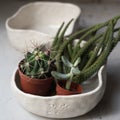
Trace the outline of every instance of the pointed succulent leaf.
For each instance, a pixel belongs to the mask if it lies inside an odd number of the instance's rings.
[[[78,67],[74,68],[72,68],[72,73],[75,75],[80,74],[80,69],[79,71]]]
[[[81,62],[81,58],[79,57],[74,63],[74,67],[79,66],[77,65]]]
[[[65,74],[59,73],[55,71],[52,71],[51,73],[54,78],[59,79],[65,79],[63,80],[69,79],[70,75],[71,74]]]
[[[64,66],[65,65],[68,67],[72,67],[73,65],[73,64],[69,62],[67,58],[64,56],[61,57],[63,64],[64,62]]]

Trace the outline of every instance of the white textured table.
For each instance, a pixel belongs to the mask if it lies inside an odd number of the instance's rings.
[[[23,109],[21,105],[17,102],[12,93],[10,86],[12,73],[15,68],[17,67],[18,61],[22,58],[22,54],[21,54],[14,49],[10,44],[6,33],[5,24],[5,20],[15,12],[19,7],[28,2],[23,2],[19,1],[1,2],[0,5],[0,120],[48,120],[47,118],[43,118],[32,114]],[[92,111],[85,115],[77,118],[69,119],[70,120],[120,120],[120,51],[120,43],[119,43],[110,56],[108,62],[108,75],[107,86],[105,94],[102,100]],[[80,18],[80,23],[81,27],[84,27],[92,25],[99,22],[102,22],[118,14],[120,14],[120,5],[105,5],[99,4],[101,5],[93,4],[79,4],[79,5],[82,9],[82,14]]]

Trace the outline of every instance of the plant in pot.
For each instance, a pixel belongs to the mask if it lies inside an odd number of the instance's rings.
[[[31,112],[41,116],[53,118],[67,118],[79,116],[85,114],[95,107],[101,99],[104,93],[105,87],[104,75],[103,66],[101,69],[101,66],[105,65],[107,61],[107,59],[110,53],[120,40],[120,28],[116,28],[115,26],[117,22],[118,19],[120,19],[120,16],[116,16],[118,17],[113,18],[107,22],[98,24],[93,26],[92,27],[81,30],[74,33],[69,36],[64,36],[65,30],[66,32],[68,25],[69,27],[70,22],[66,25],[64,29],[63,30],[64,22],[61,26],[56,35],[51,47],[50,48],[50,56],[48,53],[47,61],[55,61],[53,65],[51,62],[49,63],[54,66],[55,64],[55,68],[51,66],[51,69],[49,73],[52,72],[53,76],[57,79],[57,83],[59,83],[55,86],[61,88],[61,89],[66,88],[72,91],[73,89],[71,88],[73,83],[77,84],[81,86],[82,86],[82,82],[89,79],[95,75],[99,75],[100,76],[95,79],[91,80],[89,80],[89,84],[87,84],[87,87],[85,91],[83,86],[81,89],[83,93],[81,96],[80,94],[69,96],[60,96],[61,95],[59,94],[63,95],[63,93],[57,93],[59,96],[43,97],[39,97],[31,96],[27,94],[24,94],[17,89],[15,88],[19,88],[16,83],[19,82],[18,73],[18,72],[15,73],[15,77],[13,79],[13,83],[15,92],[19,100],[26,109]],[[24,73],[23,74],[27,73],[28,74],[24,69],[26,69],[22,66],[27,66],[31,65],[27,63],[22,65],[22,60],[19,65],[20,72]],[[24,59],[29,58],[28,61],[36,57],[33,53],[27,53]],[[29,104],[25,101],[29,101],[29,103],[34,103],[37,99],[37,103],[33,106],[33,104]],[[38,106],[44,106],[45,109],[42,109]],[[30,80],[34,77],[32,76],[31,75]],[[37,93],[39,92],[39,88],[36,92]],[[83,45],[83,40],[87,41],[86,42],[85,41]],[[94,82],[94,80],[98,79],[100,79]],[[23,60],[23,64],[26,61],[24,60]],[[99,74],[96,73],[99,71]],[[76,38],[78,39],[76,42]],[[45,89],[47,85],[48,84],[46,84]],[[38,65],[35,66],[39,67]],[[75,88],[74,91],[76,90]],[[24,98],[26,99],[21,99]],[[64,110],[62,109],[65,108]]]
[[[63,23],[59,29],[53,42],[51,48],[51,57],[55,59],[56,71],[52,72],[52,74],[56,79],[60,80],[60,79],[64,80],[67,79],[66,85],[64,85],[65,83],[62,85],[58,83],[61,86],[68,90],[72,87],[67,88],[67,85],[72,82],[75,83],[80,84],[86,80],[90,79],[93,76],[97,73],[101,66],[106,64],[107,60],[108,57],[111,52],[115,46],[116,46],[120,39],[120,28],[115,28],[115,26],[120,16],[117,16],[104,23],[98,24],[91,27],[78,31],[71,35],[66,37],[65,35],[64,37],[65,32],[69,26],[69,24],[73,21],[71,20],[63,29],[64,23]],[[77,67],[77,71],[78,73],[73,72],[74,65],[79,58],[81,62],[78,62]],[[84,39],[86,42],[85,44],[81,46],[81,45]],[[68,70],[66,67],[66,66],[70,68]],[[65,93],[59,93],[62,95]],[[77,42],[76,39],[76,38],[78,38]],[[66,64],[69,63],[70,65]],[[102,32],[101,30],[102,28]]]
[[[53,80],[52,74],[56,78],[59,77],[60,79],[64,79],[61,76],[67,76],[65,79],[67,79],[66,85],[61,85],[63,86],[68,90],[70,90],[73,83],[80,84],[86,80],[91,78],[95,73],[97,73],[101,66],[105,64],[110,53],[117,44],[120,39],[120,28],[115,28],[117,21],[120,17],[120,16],[118,16],[104,23],[98,24],[88,28],[75,32],[75,33],[68,36],[64,36],[66,31],[73,19],[66,25],[64,29],[63,30],[64,24],[64,23],[61,25],[54,39],[50,48],[50,52],[48,52],[48,54],[44,53],[39,47],[35,48],[33,52],[29,52],[25,55],[25,59],[22,60],[19,64],[19,72],[22,89],[24,91],[28,93],[39,95],[47,95],[50,93],[48,93],[51,87],[51,84]],[[32,89],[32,91],[35,87],[34,85],[37,85],[37,89],[32,92],[30,90],[32,85]],[[87,41],[83,46],[82,44],[83,40]],[[105,27],[104,31],[100,32],[99,31]],[[35,81],[33,86],[31,83],[31,81]],[[117,37],[113,34],[117,32]],[[23,80],[24,77],[28,78],[26,79],[28,80]],[[42,86],[40,86],[41,83],[37,83],[42,81]],[[49,84],[44,82],[48,80]],[[76,42],[76,38],[80,38],[77,40]],[[37,80],[33,80],[34,77]],[[45,87],[42,87],[44,83]],[[44,91],[46,93],[41,93]],[[29,85],[26,84],[29,83]],[[40,89],[43,88],[42,90]]]
[[[59,95],[68,95],[77,94],[81,93],[82,89],[80,85],[80,84],[73,83],[72,80],[75,74],[76,75],[80,73],[80,70],[78,69],[78,65],[80,62],[80,58],[77,59],[74,63],[73,65],[65,56],[62,56],[61,58],[64,65],[69,68],[69,73],[61,73],[54,71],[52,71],[51,75],[52,73],[52,75],[56,80],[57,85],[56,88],[56,94]]]
[[[42,47],[37,47],[32,51],[34,52],[28,52],[25,54],[25,58],[21,61],[20,62],[18,68],[20,78],[21,88],[24,92],[37,95],[45,96],[50,94],[50,91],[52,83],[54,78],[51,75],[51,71],[54,70],[55,70],[55,66],[53,61],[50,59],[50,55],[49,51],[42,51]]]

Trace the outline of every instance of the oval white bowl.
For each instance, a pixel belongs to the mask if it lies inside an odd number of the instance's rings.
[[[63,96],[57,96],[59,95],[53,96],[45,97],[33,95],[25,93],[19,89],[19,76],[17,71],[15,70],[13,74],[12,81],[11,85],[17,99],[24,108],[30,112],[31,112],[38,115],[50,118],[69,118],[83,115],[84,114],[85,114],[95,107],[101,99],[104,93],[106,84],[106,71],[104,66],[102,66],[98,72],[98,77],[97,75],[92,79],[87,81],[83,84],[82,85],[83,89],[83,93],[75,95]]]
[[[72,18],[74,19],[72,23],[70,25],[65,35],[68,35],[72,33],[74,26],[75,23],[78,17],[80,16],[81,10],[79,7],[73,4],[56,2],[34,2],[23,6],[12,16],[6,20],[6,27],[9,39],[10,39],[12,45],[18,50],[22,52],[25,52],[30,50],[37,45],[44,44],[47,42],[52,40],[61,24],[62,24],[62,22],[68,23]]]

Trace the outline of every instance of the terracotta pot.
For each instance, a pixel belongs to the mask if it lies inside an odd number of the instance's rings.
[[[52,77],[45,79],[39,79],[31,78],[23,74],[21,70],[19,68],[18,72],[19,70],[20,82],[22,91],[25,91],[23,92],[28,93],[36,95],[46,96],[50,94],[50,89],[53,81],[53,77]]]
[[[63,81],[59,81],[56,87],[56,94],[59,95],[67,95],[80,94],[82,92],[82,88],[80,84],[77,84],[72,82],[70,90],[66,90],[65,88],[66,82],[66,80],[61,80]]]

